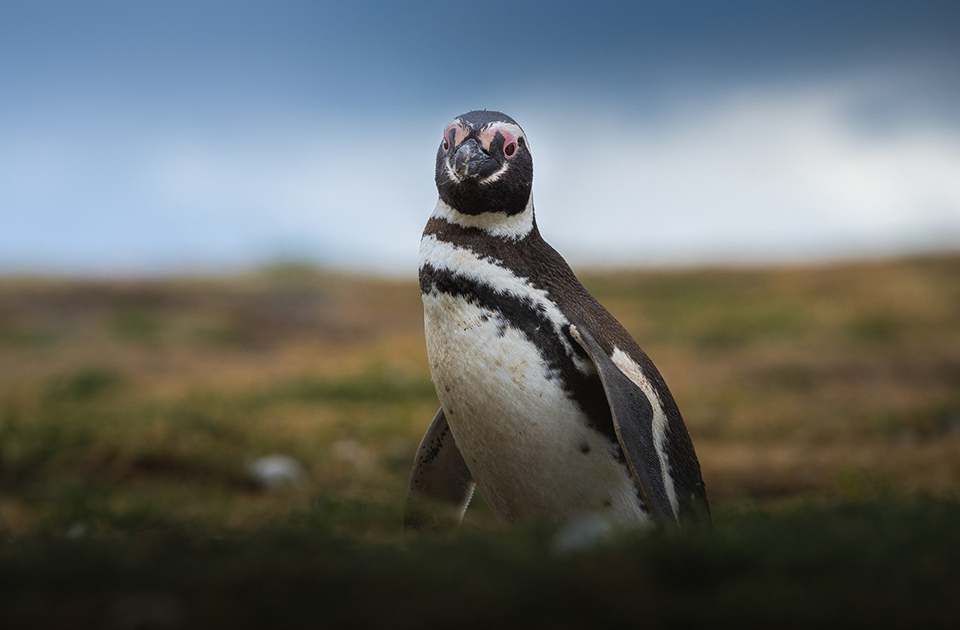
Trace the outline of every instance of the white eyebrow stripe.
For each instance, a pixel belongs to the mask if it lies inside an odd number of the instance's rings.
[[[494,121],[484,126],[480,131],[499,128],[507,131],[516,137],[525,137],[525,133],[523,131],[518,125],[503,121]]]
[[[479,130],[479,135],[481,135],[489,130],[495,131],[499,129],[509,133],[518,139],[522,138],[529,149],[529,144],[523,131],[518,125],[502,121],[495,121],[490,123],[489,123]],[[493,135],[491,135],[491,142],[493,138]],[[484,148],[489,148],[489,143],[488,145]]]

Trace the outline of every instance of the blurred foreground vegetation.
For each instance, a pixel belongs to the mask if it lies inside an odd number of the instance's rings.
[[[478,495],[458,537],[401,539],[402,500],[415,447],[438,406],[428,374],[416,283],[334,275],[288,266],[230,278],[88,281],[0,278],[0,607],[11,627],[343,627],[480,627],[528,619],[531,626],[574,628],[609,625],[700,626],[724,617],[798,628],[822,621],[949,627],[960,616],[960,291],[960,255],[815,267],[624,272],[584,275],[583,282],[634,335],[670,383],[696,445],[717,523],[714,531],[623,536],[579,553],[557,554],[555,531],[499,529]],[[279,452],[303,465],[300,481],[269,489],[250,472],[258,458]]]

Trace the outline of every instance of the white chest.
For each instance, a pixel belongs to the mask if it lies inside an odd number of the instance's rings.
[[[459,448],[487,503],[500,520],[507,522],[535,519],[561,522],[594,510],[608,510],[613,519],[629,525],[646,519],[637,502],[635,484],[624,466],[612,456],[610,440],[590,427],[580,407],[571,399],[536,347],[522,332],[508,324],[496,311],[472,303],[463,296],[434,291],[424,295],[426,345],[433,379],[443,408]]]

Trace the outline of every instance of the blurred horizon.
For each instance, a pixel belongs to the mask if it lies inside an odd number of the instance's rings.
[[[117,276],[241,271],[281,261],[400,276],[415,276],[419,234],[436,201],[432,165],[440,132],[449,119],[472,108],[500,109],[515,118],[530,136],[535,166],[534,194],[540,231],[578,268],[815,262],[960,250],[960,6],[940,2],[756,2],[609,3],[587,6],[569,2],[451,6],[434,1],[405,6],[382,2],[332,3],[40,2],[5,2],[0,13],[0,275],[20,274]]]

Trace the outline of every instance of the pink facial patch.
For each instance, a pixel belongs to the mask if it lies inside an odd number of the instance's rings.
[[[480,135],[481,145],[489,152],[498,132],[504,139],[502,150],[505,157],[509,159],[515,156],[518,148],[517,140],[513,133],[497,125],[493,125],[483,130]]]
[[[441,145],[444,151],[449,151],[452,141],[452,146],[456,147],[467,137],[468,131],[459,123],[459,119],[448,124],[444,131],[442,143]]]

